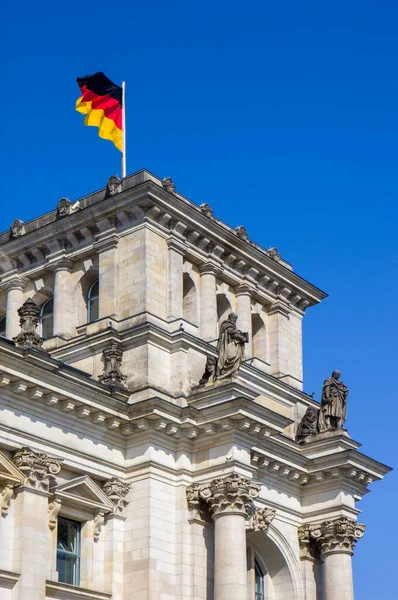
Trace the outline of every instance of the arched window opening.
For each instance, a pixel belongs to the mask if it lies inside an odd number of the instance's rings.
[[[255,600],[265,600],[264,585],[264,574],[260,566],[257,561],[256,559],[255,561]]]
[[[6,335],[6,316],[4,316],[0,318],[0,335],[1,337],[5,337]]]
[[[265,325],[261,317],[256,313],[252,315],[252,351],[253,357],[259,358],[261,360],[267,362],[267,337]]]
[[[217,294],[217,309],[218,325],[218,329],[223,321],[227,319],[228,315],[232,312],[232,308],[230,303],[228,299],[225,294]]]
[[[184,272],[183,277],[183,318],[193,324],[197,324],[197,291],[194,282],[188,274]]]
[[[46,339],[53,337],[53,298],[49,298],[43,305],[41,309],[40,316],[40,328],[41,336]]]
[[[87,322],[90,323],[97,320],[99,317],[99,280],[96,280],[89,289],[87,299]]]

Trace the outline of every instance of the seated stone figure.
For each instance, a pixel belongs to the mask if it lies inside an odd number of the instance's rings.
[[[238,330],[236,324],[238,317],[237,313],[230,313],[227,319],[220,326],[219,338],[217,347],[218,355],[216,378],[217,380],[232,377],[236,375],[244,357],[244,344],[248,342],[248,333]]]

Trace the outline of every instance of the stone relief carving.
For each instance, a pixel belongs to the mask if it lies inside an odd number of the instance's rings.
[[[21,332],[15,337],[13,339],[16,345],[25,348],[42,348],[43,340],[36,331],[38,325],[40,314],[40,309],[32,299],[28,299],[18,310],[18,312],[20,319]]]
[[[276,247],[273,247],[268,250],[268,255],[274,260],[278,262],[281,260],[281,256],[279,252]]]
[[[252,515],[249,520],[248,525],[248,529],[254,531],[266,531],[269,527],[270,524],[275,517],[276,511],[270,508],[264,508],[262,509],[255,509]]]
[[[128,502],[126,498],[131,488],[131,485],[123,482],[116,478],[112,478],[103,484],[103,490],[109,498],[115,505],[115,511],[118,513],[122,513],[124,509]]]
[[[10,227],[10,239],[14,239],[21,236],[25,234],[25,230],[24,223],[23,221],[19,219],[15,219],[12,223]]]
[[[62,504],[60,499],[54,499],[53,501],[49,503],[48,510],[48,518],[49,528],[52,532],[56,527],[57,523],[57,518],[61,508]]]
[[[244,226],[239,226],[235,228],[236,235],[241,239],[246,240],[248,239],[248,233],[245,228]]]
[[[6,517],[8,513],[10,506],[10,502],[12,498],[14,491],[15,484],[11,483],[6,483],[2,488],[0,497],[1,501],[1,513],[2,517]]]
[[[122,183],[120,179],[115,175],[111,175],[113,176],[110,176],[107,182],[106,189],[106,196],[114,196],[122,191]]]
[[[203,215],[209,218],[211,218],[213,215],[213,211],[209,204],[208,203],[204,203],[199,206],[199,207]]]
[[[24,484],[33,488],[48,492],[50,482],[59,472],[61,468],[61,461],[51,458],[47,454],[41,453],[37,453],[26,447],[22,447],[21,449],[14,453],[13,463],[18,467],[25,477]]]
[[[318,525],[305,525],[299,528],[298,535],[301,555],[304,557],[309,556],[316,559],[319,551],[323,556],[329,552],[346,552],[352,554],[358,540],[364,535],[365,525],[359,523],[347,517],[342,517],[332,520],[327,520]]]
[[[100,512],[95,516],[94,521],[94,529],[93,533],[94,541],[98,542],[101,532],[103,524],[104,524],[105,516],[103,512]]]
[[[169,192],[174,193],[175,191],[175,186],[171,178],[169,177],[165,177],[162,181],[162,185],[165,190]]]
[[[57,206],[57,219],[63,218],[81,209],[80,203],[79,201],[72,203],[69,199],[65,198],[61,198]]]
[[[227,319],[220,325],[219,338],[217,347],[218,357],[217,364],[216,379],[221,379],[235,376],[244,358],[244,344],[248,342],[248,333],[239,331],[236,325],[238,317],[237,313],[230,313]]]
[[[299,424],[296,435],[296,441],[302,443],[306,441],[309,435],[318,433],[318,425],[317,427],[318,419],[318,413],[319,411],[312,407],[308,407],[307,410]]]
[[[346,419],[346,412],[348,389],[340,379],[340,371],[335,370],[330,378],[326,379],[323,386],[322,393],[321,405],[319,413],[318,426],[320,432],[339,429],[343,426]]]
[[[217,358],[212,356],[207,356],[206,364],[205,366],[205,370],[199,382],[199,385],[203,385],[209,382],[211,382],[215,381],[216,374]]]
[[[247,517],[253,506],[253,500],[259,495],[260,487],[250,480],[235,473],[227,477],[217,478],[206,484],[194,484],[188,487],[186,492],[189,508],[196,510],[208,508],[207,509],[212,517],[218,514],[228,512],[235,512],[242,513]]]
[[[123,356],[123,349],[120,344],[115,342],[103,350],[104,368],[104,372],[100,375],[98,377],[101,382],[105,384],[125,386],[125,382],[126,376],[123,375],[120,369]]]

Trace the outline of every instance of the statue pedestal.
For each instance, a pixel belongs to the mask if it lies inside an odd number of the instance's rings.
[[[342,435],[350,439],[352,439],[346,429],[341,428],[339,429],[329,430],[324,432],[318,433],[312,433],[305,437],[301,442],[301,444],[307,444],[311,442],[316,441],[328,439],[338,436]]]

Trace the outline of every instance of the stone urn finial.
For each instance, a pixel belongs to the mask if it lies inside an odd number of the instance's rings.
[[[30,297],[18,310],[18,312],[20,319],[21,332],[15,337],[13,339],[16,345],[25,348],[42,348],[43,340],[37,332],[36,329],[38,325],[40,314],[40,309]]]
[[[126,376],[123,375],[120,369],[123,356],[123,348],[117,342],[113,342],[112,344],[103,350],[104,369],[103,373],[99,377],[100,381],[105,384],[125,386],[125,382]]]

